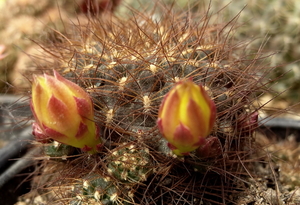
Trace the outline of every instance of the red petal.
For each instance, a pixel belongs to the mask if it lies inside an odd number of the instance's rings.
[[[100,152],[103,146],[103,144],[98,144],[96,145],[96,149],[99,153]]]
[[[40,98],[43,89],[42,89],[40,84],[37,78],[39,77],[35,75],[33,76],[32,91],[32,98],[34,99],[38,99],[39,96]]]
[[[38,142],[44,143],[48,143],[50,139],[48,136],[44,134],[44,133],[38,124],[39,123],[34,122],[32,125],[32,133],[35,137]]]
[[[199,136],[199,138],[198,136],[199,141],[192,145],[195,147],[198,147],[205,144],[206,142],[206,140],[207,138]]]
[[[176,147],[170,143],[167,143],[167,146],[172,150],[176,150],[178,148]]]
[[[81,148],[82,151],[87,152],[91,150],[92,150],[92,148],[87,146],[86,144],[83,148]]]
[[[84,117],[87,117],[88,118],[93,116],[92,103],[87,101],[86,99],[80,98],[74,96],[75,101],[77,106],[77,110],[79,114],[80,115]],[[90,100],[90,99],[91,98],[87,99]]]
[[[163,113],[161,114],[165,115],[160,117],[167,117],[173,119],[170,115],[177,116],[179,106],[180,102],[180,98],[177,91],[176,91],[168,95],[163,107]]]
[[[61,138],[65,138],[67,137],[63,134],[55,130],[44,125],[43,124],[44,130],[45,135],[46,135],[51,138],[55,140],[60,141],[63,139]]]
[[[160,118],[158,118],[157,123],[160,133],[163,134],[163,132],[162,119]]]
[[[190,99],[187,106],[187,112],[186,114],[188,118],[186,123],[185,121],[184,124],[189,127],[190,131],[193,136],[198,136],[205,137],[210,133],[206,133],[208,132],[209,120],[211,119],[204,119],[205,117],[203,113],[202,109],[194,100]]]
[[[67,81],[65,80],[69,81],[63,77],[55,70],[53,70],[54,77],[58,80],[62,82]]]
[[[47,88],[43,88],[46,90],[50,90],[47,92],[51,92],[52,96],[53,95],[64,102],[67,106],[71,108],[75,105],[73,105],[73,100],[72,96],[76,95],[70,90],[69,85],[64,82],[62,82],[51,76],[47,75],[45,75]],[[64,79],[67,81],[69,80]]]
[[[214,125],[216,117],[216,106],[214,102],[209,96],[205,90],[203,86],[199,85],[202,95],[207,103],[209,104],[210,114],[209,128],[212,129],[213,125]]]
[[[87,132],[88,128],[86,125],[81,122],[80,123],[79,128],[77,132],[75,137],[78,139],[82,138],[83,137],[85,132]]]
[[[53,120],[51,121],[55,121],[57,123],[62,123],[66,124],[67,122],[68,114],[69,116],[68,108],[65,104],[65,103],[60,100],[53,95],[52,95],[48,102],[48,104],[47,106],[49,114]],[[48,120],[50,120],[49,118]]]
[[[59,81],[52,76],[45,74],[44,73],[44,77],[46,81],[46,85],[49,86],[44,89],[49,89],[53,92],[56,92],[61,93],[62,89],[64,89]]]
[[[195,142],[194,138],[188,127],[187,127],[181,123],[177,126],[177,127],[174,134],[173,143],[177,145],[177,146],[186,147],[184,146],[192,147]]]
[[[88,93],[83,90],[83,88],[82,88],[76,84],[69,80],[68,80],[60,75],[57,71],[53,70],[54,74],[54,76],[57,80],[61,82],[67,86],[69,90],[73,93],[74,96],[76,96],[84,98],[88,98],[90,97]]]
[[[180,99],[178,94],[177,91],[174,92],[167,96],[160,113],[159,116],[162,120],[162,124],[161,125],[163,128],[163,134],[167,137],[169,137],[174,134],[173,133],[176,127],[179,123],[179,111]]]
[[[37,81],[38,81],[35,76],[35,81],[32,86],[32,95],[31,108],[33,112],[34,110],[34,114],[36,118],[41,117],[39,114],[43,110],[42,107],[43,106],[48,103],[47,102],[48,98],[47,97],[47,93],[45,92],[44,91],[42,87]],[[41,120],[40,118],[39,120]]]

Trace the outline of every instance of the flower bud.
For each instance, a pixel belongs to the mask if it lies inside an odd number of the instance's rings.
[[[89,94],[76,84],[64,78],[54,71],[54,76],[51,76],[44,74],[44,76],[33,75],[31,108],[35,118],[36,123],[33,123],[33,133],[36,137],[38,141],[43,142],[52,139],[64,144],[79,148],[90,153],[96,153],[101,146],[101,139],[96,125],[94,121],[94,115],[93,104]]]
[[[177,83],[169,92],[165,97],[160,107],[158,115],[158,126],[160,131],[169,143],[168,144],[169,148],[173,151],[173,153],[179,156],[187,155],[190,152],[196,149],[205,143],[205,138],[211,133],[216,116],[216,108],[214,102],[211,100],[203,87],[197,85],[190,80],[184,80]]]
[[[241,134],[244,134],[251,135],[253,132],[258,126],[258,112],[256,111],[252,112],[254,113],[248,114],[244,114],[238,118],[237,124],[237,128],[240,130]]]
[[[198,148],[196,150],[196,155],[201,158],[208,158],[215,157],[221,154],[222,152],[221,144],[220,140],[216,137],[212,136],[210,136],[205,139],[205,143]]]

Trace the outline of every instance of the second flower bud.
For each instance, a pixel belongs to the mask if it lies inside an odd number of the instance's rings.
[[[201,85],[197,85],[190,80],[182,80],[173,87],[165,97],[160,107],[158,117],[158,126],[160,131],[169,143],[168,144],[169,148],[173,151],[173,153],[179,156],[187,155],[189,152],[193,151],[205,143],[205,139],[210,133],[214,124],[216,116],[216,108],[214,103],[210,98],[203,87]]]

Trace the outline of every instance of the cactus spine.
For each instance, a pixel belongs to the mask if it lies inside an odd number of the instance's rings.
[[[61,43],[45,49],[55,57],[55,63],[48,65],[49,70],[54,68],[63,75],[85,89],[93,98],[96,115],[96,123],[99,127],[104,146],[101,153],[92,156],[85,154],[60,162],[52,161],[41,170],[41,175],[50,174],[49,165],[57,172],[44,186],[52,191],[44,195],[44,200],[73,204],[171,204],[178,203],[185,204],[191,202],[196,204],[205,203],[229,203],[232,191],[238,186],[245,174],[246,162],[254,151],[253,140],[253,131],[257,125],[255,120],[249,120],[255,113],[256,109],[253,104],[264,87],[263,81],[264,71],[257,63],[258,59],[251,59],[245,53],[246,45],[231,43],[230,33],[234,25],[209,25],[209,13],[191,12],[186,14],[178,13],[167,7],[157,7],[155,11],[160,14],[145,14],[136,12],[133,18],[123,20],[115,17],[90,19],[87,25],[75,27],[76,32]],[[184,158],[174,158],[158,131],[156,124],[159,105],[166,94],[175,83],[184,78],[189,78],[205,87],[217,107],[217,121],[211,135],[218,139],[218,149],[221,153],[199,158],[196,152]]]

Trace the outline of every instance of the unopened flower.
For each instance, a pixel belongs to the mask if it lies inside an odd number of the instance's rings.
[[[158,115],[158,126],[160,131],[169,143],[168,144],[169,148],[173,151],[173,153],[179,156],[186,155],[190,152],[196,149],[205,143],[205,138],[211,133],[216,116],[216,108],[214,103],[210,98],[202,86],[197,85],[190,80],[184,80],[177,83],[169,92],[165,97],[160,107]]]
[[[205,139],[205,143],[199,147],[196,151],[196,155],[201,158],[208,158],[215,157],[221,154],[222,152],[221,144],[220,140],[216,137],[212,136],[210,136]]]
[[[80,87],[76,84],[64,78],[55,71],[54,72],[54,76],[50,76],[44,73],[44,76],[38,75],[33,75],[32,90],[32,96],[31,107],[36,121],[33,125],[33,133],[36,137],[38,141],[44,142],[50,139],[56,140],[56,141],[79,148],[90,153],[96,153],[101,145],[101,139],[96,125],[94,121],[94,115],[93,104],[90,96]]]
[[[239,118],[237,122],[237,128],[240,130],[241,134],[252,134],[254,130],[258,127],[258,112],[256,111],[252,112],[254,113],[248,114],[244,114],[241,116]]]

